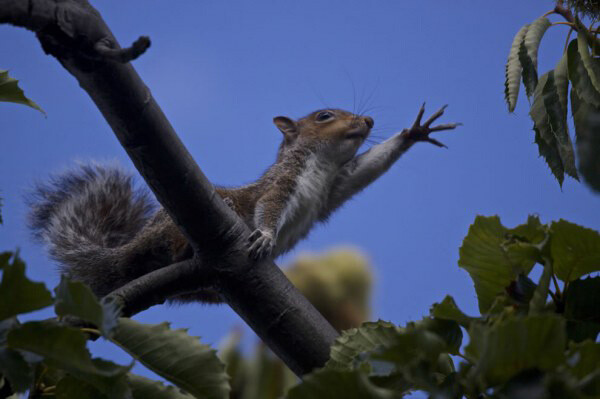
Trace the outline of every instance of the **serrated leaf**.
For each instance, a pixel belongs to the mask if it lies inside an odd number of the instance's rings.
[[[593,277],[585,279],[578,279],[570,283],[565,293],[565,305],[564,316],[567,320],[567,333],[571,341],[580,342],[586,339],[596,340],[597,336],[600,331],[600,277]]]
[[[378,346],[384,346],[388,347],[392,345],[398,333],[398,328],[391,323],[380,320],[377,322],[368,322],[364,323],[358,328],[353,328],[342,332],[341,336],[337,338],[331,348],[331,354],[330,358],[325,367],[337,370],[352,370],[354,366],[353,361],[360,353],[371,350]]]
[[[593,189],[600,193],[600,109],[590,104],[585,102],[578,96],[576,91],[571,89],[571,99],[573,118],[577,139],[577,148],[579,164],[579,170],[588,185]]]
[[[76,377],[89,383],[112,398],[127,398],[128,388],[126,384],[125,375],[131,367],[120,366],[108,361],[100,359],[92,359],[86,347],[86,336],[77,329],[47,321],[31,321],[23,324],[9,331],[7,339],[7,343],[10,348],[24,350],[43,356],[46,363],[52,367],[64,369]]]
[[[43,283],[36,283],[28,279],[25,275],[25,264],[17,255],[6,252],[0,255],[0,263],[4,263],[0,267],[3,271],[0,286],[0,320],[6,319],[15,316],[19,314],[26,313],[46,307],[51,305],[53,301],[50,293]],[[8,260],[12,257],[12,263]]]
[[[445,342],[446,346],[443,351],[452,354],[458,354],[462,343],[463,335],[459,325],[456,321],[439,318],[424,317],[425,318],[415,323],[407,323],[407,330],[410,330],[409,326],[418,329],[424,329],[435,334]]]
[[[197,397],[208,398],[227,398],[230,390],[224,365],[218,358],[215,351],[208,346],[200,343],[198,338],[188,335],[185,330],[170,330],[168,323],[153,325],[139,323],[130,319],[121,318],[111,340],[148,368],[192,395]]]
[[[553,140],[548,138],[544,137],[548,144],[552,142],[557,146],[558,151],[565,172],[573,178],[578,179],[577,171],[575,167],[574,153],[573,146],[570,139],[567,124],[567,110],[563,109],[560,103],[560,98],[558,94],[558,89],[555,84],[554,71],[550,71],[542,92],[545,109],[547,113],[550,130]]]
[[[554,70],[554,82],[559,100],[560,106],[563,113],[564,123],[566,124],[567,115],[568,107],[569,88],[568,65],[568,57],[566,53],[561,57]]]
[[[303,381],[297,386],[291,389],[286,397],[289,399],[312,399],[316,398],[341,399],[379,399],[396,398],[399,396],[393,391],[375,386],[369,379],[366,374],[356,371],[345,371],[333,370],[325,368],[312,373],[304,377]]]
[[[533,96],[536,88],[538,84],[538,76],[536,67],[528,52],[524,41],[522,41],[519,50],[519,61],[522,67],[522,80],[526,90],[526,93],[529,98]]]
[[[0,70],[0,101],[10,102],[23,104],[33,108],[41,112],[45,115],[45,111],[34,102],[25,96],[23,90],[19,88],[18,84],[18,80],[13,78],[9,77],[7,70]]]
[[[92,385],[84,381],[78,379],[72,376],[64,376],[56,385],[55,396],[56,394],[56,399],[71,399],[75,398],[96,399],[111,399],[110,397],[105,395],[102,393]]]
[[[476,363],[470,371],[470,376],[480,381],[486,386],[496,386],[506,382],[521,371],[534,368],[544,371],[553,369],[564,361],[564,350],[566,342],[564,319],[554,315],[538,315],[525,317],[515,317],[503,320],[490,327],[476,323],[472,324],[469,333],[471,340],[465,349],[466,356]]]
[[[459,266],[467,271],[473,280],[478,299],[480,312],[484,314],[489,310],[497,295],[502,294],[509,285],[520,274],[527,275],[537,260],[539,250],[534,246],[542,241],[542,227],[540,223],[537,231],[533,224],[526,229],[522,226],[512,229],[508,229],[501,224],[499,217],[495,216],[489,217],[477,216],[459,250]],[[528,234],[528,236],[521,236],[521,234]],[[534,222],[530,220],[528,224]]]
[[[440,319],[451,320],[455,321],[463,327],[468,328],[471,322],[479,319],[468,316],[459,309],[454,300],[451,296],[446,296],[441,303],[436,303],[431,307],[430,313],[432,316]]]
[[[532,23],[527,31],[523,41],[528,55],[532,62],[535,69],[537,70],[538,52],[539,46],[542,38],[546,31],[551,25],[551,23],[548,18],[544,17],[540,17]]]
[[[101,333],[106,337],[110,337],[112,331],[118,323],[119,311],[118,307],[112,302],[100,302],[90,289],[83,282],[69,281],[63,275],[59,284],[55,290],[56,296],[55,311],[58,316],[73,316],[85,321],[91,322],[100,329]]]
[[[1,375],[8,379],[14,392],[18,393],[22,393],[31,388],[33,381],[33,368],[23,357],[19,351],[11,349],[0,347],[0,375]]]
[[[600,271],[600,235],[597,231],[574,224],[561,219],[557,222],[553,222],[551,226],[552,235],[551,246],[551,252],[554,263],[554,271],[557,277],[565,282],[573,281],[582,276],[596,271]]]
[[[561,186],[564,180],[565,169],[557,140],[550,124],[550,118],[544,102],[544,89],[552,76],[553,70],[542,76],[535,90],[533,103],[530,110],[530,115],[534,123],[535,142],[538,146],[539,155],[543,157]]]
[[[518,31],[513,40],[505,69],[505,99],[508,105],[509,112],[513,112],[516,106],[520,84],[522,67],[519,58],[519,50],[529,26],[530,25],[525,25]]]
[[[181,391],[173,386],[168,386],[159,381],[155,381],[141,376],[129,373],[128,376],[129,383],[131,387],[134,399],[194,399],[194,397]]]
[[[583,59],[584,55],[580,53],[579,45],[580,39],[575,39],[570,42],[567,52],[568,58],[568,72],[570,80],[579,97],[585,102],[593,105],[596,107],[600,107],[600,93],[595,88],[588,70],[585,65]],[[587,53],[587,50],[582,53]]]

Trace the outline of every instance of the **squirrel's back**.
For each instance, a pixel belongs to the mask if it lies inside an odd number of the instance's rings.
[[[50,255],[59,262],[62,272],[71,278],[82,281],[90,286],[97,294],[102,295],[126,282],[117,266],[122,255],[117,249],[132,240],[146,224],[154,211],[155,207],[146,189],[133,187],[132,176],[115,166],[109,166],[90,163],[54,177],[49,183],[37,185],[28,200],[30,206],[29,225],[37,239],[46,244]]]

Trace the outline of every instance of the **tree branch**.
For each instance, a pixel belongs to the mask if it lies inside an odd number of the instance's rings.
[[[329,357],[329,348],[338,333],[291,284],[276,265],[270,259],[254,263],[248,259],[245,242],[250,230],[222,200],[181,142],[148,89],[130,64],[118,63],[106,48],[120,50],[116,40],[97,11],[84,0],[0,0],[0,22],[21,26],[34,31],[46,52],[54,56],[78,81],[95,103],[157,198],[189,241],[198,260],[214,278],[215,284],[228,304],[242,317],[265,343],[299,376],[323,365]],[[191,264],[185,262],[171,266],[167,271],[148,274],[141,290],[131,295],[139,297],[147,289],[161,289],[162,285],[171,287],[190,273]]]

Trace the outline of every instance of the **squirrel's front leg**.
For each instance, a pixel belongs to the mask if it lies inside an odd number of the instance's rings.
[[[291,191],[286,189],[281,185],[275,184],[276,188],[268,191],[257,202],[255,207],[254,220],[256,229],[252,232],[248,238],[248,246],[249,256],[253,259],[259,259],[267,257],[271,255],[276,244],[278,230],[283,223],[282,221],[285,216],[285,210],[290,196],[285,194]]]

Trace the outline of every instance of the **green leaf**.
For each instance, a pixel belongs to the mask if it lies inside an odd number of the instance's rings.
[[[129,373],[128,375],[129,383],[131,387],[134,399],[194,399],[194,397],[181,391],[174,387],[166,385],[159,381],[151,380],[141,376]]]
[[[0,283],[0,320],[6,319],[19,314],[26,313],[52,305],[52,296],[43,283],[34,283],[25,276],[25,264],[17,255],[6,252],[0,255],[0,267],[3,271],[2,280]],[[12,254],[12,263],[8,262]]]
[[[584,32],[579,32],[577,39],[577,46],[578,52],[589,77],[591,83],[596,92],[600,92],[600,65],[598,64],[598,60],[592,57],[589,52],[589,47],[588,40]]]
[[[460,251],[459,266],[465,269],[473,279],[481,313],[485,313],[489,310],[497,295],[502,294],[511,283],[520,274],[527,275],[539,257],[539,250],[534,246],[543,240],[544,230],[537,217],[530,217],[528,223],[509,230],[501,224],[499,217],[495,216],[489,217],[477,216],[462,244]]]
[[[568,59],[568,70],[569,78],[578,96],[585,102],[593,105],[596,107],[600,107],[600,92],[594,87],[590,73],[594,74],[594,71],[587,68],[583,59],[586,53],[589,56],[586,49],[580,49],[581,40],[585,40],[585,38],[581,39],[576,39],[572,40],[568,47],[567,53]]]
[[[446,296],[441,303],[435,303],[430,310],[430,314],[438,319],[451,320],[456,322],[467,329],[472,321],[478,320],[478,318],[468,316],[459,309],[454,300],[451,296]]]
[[[565,125],[566,123],[568,107],[569,88],[568,67],[568,57],[566,53],[561,57],[554,70],[554,82],[559,100],[560,105]]]
[[[505,99],[508,105],[509,112],[513,112],[516,106],[519,91],[521,76],[521,72],[522,68],[519,59],[519,50],[529,26],[530,25],[524,25],[515,36],[512,43],[505,70]]]
[[[368,322],[364,323],[358,328],[353,328],[342,332],[341,336],[337,338],[331,348],[331,354],[330,358],[325,367],[337,370],[352,370],[354,367],[353,361],[359,354],[373,349],[378,346],[390,347],[394,342],[398,334],[398,328],[391,323],[380,320],[377,322]]]
[[[5,376],[9,381],[14,392],[22,393],[31,388],[33,381],[33,368],[23,357],[20,352],[11,349],[0,347],[0,375]]]
[[[600,369],[600,344],[589,340],[584,342],[570,346],[567,356],[568,360],[566,364],[573,375],[579,379],[583,379],[590,374],[596,372]]]
[[[357,371],[346,371],[332,370],[327,368],[318,370],[304,377],[303,381],[297,386],[291,389],[286,397],[289,399],[312,399],[316,398],[341,399],[378,399],[397,398],[398,394],[393,391],[375,386],[364,373]]]
[[[130,368],[117,365],[111,362],[100,359],[92,359],[86,347],[86,338],[84,334],[76,329],[47,321],[31,321],[23,324],[9,331],[7,341],[9,348],[25,350],[43,356],[48,365],[66,370],[74,376],[89,383],[102,392],[112,398],[126,398],[128,391],[126,383],[126,374]]]
[[[55,290],[56,295],[55,310],[56,314],[61,317],[68,316],[73,316],[92,323],[99,328],[104,336],[109,337],[112,331],[118,323],[119,311],[118,307],[112,302],[100,302],[90,289],[84,284],[80,282],[69,281],[63,275],[59,284]]]
[[[230,390],[224,364],[217,358],[216,351],[207,346],[200,343],[197,337],[189,336],[185,330],[171,330],[167,322],[156,325],[141,324],[130,319],[121,318],[112,338],[112,341],[121,347],[137,360],[156,373],[196,397],[209,398],[227,398]]]
[[[532,62],[535,69],[537,70],[538,52],[539,46],[542,38],[546,31],[551,25],[551,23],[548,18],[542,17],[535,20],[530,26],[526,33],[525,37],[523,41],[525,47],[528,55]]]
[[[582,276],[589,273],[600,270],[600,235],[597,231],[574,224],[561,219],[557,222],[553,222],[551,226],[552,235],[551,244],[551,254],[554,261],[554,271],[557,277],[565,282],[573,281]]]
[[[549,288],[551,279],[553,272],[552,262],[548,260],[544,266],[544,269],[540,278],[539,283],[536,288],[534,292],[529,306],[531,315],[540,314],[544,310],[549,292]]]
[[[503,320],[490,327],[476,323],[472,323],[469,333],[471,340],[465,350],[466,356],[476,363],[470,371],[470,376],[482,382],[483,386],[495,386],[506,382],[521,371],[534,368],[544,371],[553,369],[564,361],[564,350],[566,342],[564,319],[554,315],[538,315],[525,317],[515,317]]]
[[[111,398],[103,394],[92,385],[84,381],[78,379],[72,376],[66,376],[59,381],[56,386],[56,392],[55,390],[56,399],[71,399],[75,398],[96,399],[111,399]]]
[[[574,153],[573,146],[570,139],[567,124],[567,112],[566,108],[563,109],[557,87],[555,83],[555,75],[554,71],[550,71],[542,92],[545,110],[546,110],[549,124],[551,137],[542,136],[550,146],[552,142],[556,146],[565,172],[573,178],[578,179],[577,171],[575,167]],[[541,133],[547,133],[542,131]]]
[[[0,101],[10,102],[23,104],[33,108],[41,112],[45,115],[45,111],[34,102],[27,98],[24,94],[23,90],[18,87],[18,80],[12,78],[8,76],[8,70],[0,70]]]
[[[586,339],[596,340],[597,335],[600,331],[600,277],[595,277],[584,279],[578,279],[570,283],[565,293],[565,305],[564,316],[567,320],[567,333],[570,339],[576,342],[580,342]]]
[[[571,90],[571,98],[573,118],[577,139],[576,139],[579,164],[579,170],[588,185],[593,189],[600,193],[600,109],[590,104],[585,102],[580,98],[575,90]]]
[[[408,323],[406,328],[412,327],[418,329],[422,329],[434,333],[446,343],[446,347],[442,350],[451,354],[458,354],[462,343],[463,335],[459,325],[456,321],[437,318],[426,317],[422,320],[415,323]]]
[[[535,90],[538,84],[538,80],[537,69],[526,49],[524,41],[522,41],[519,50],[519,61],[522,67],[522,78],[526,91],[526,93],[529,98],[533,96]]]

